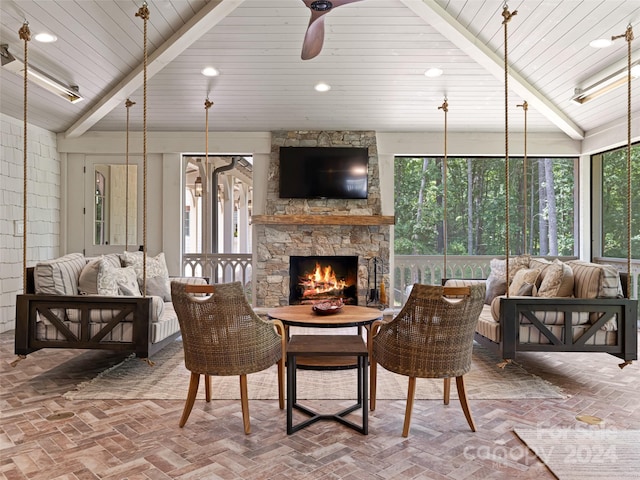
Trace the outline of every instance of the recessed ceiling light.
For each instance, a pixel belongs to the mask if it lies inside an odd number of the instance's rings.
[[[426,71],[425,71],[424,75],[428,77],[433,78],[441,76],[443,74],[443,70],[439,68],[431,68]]]
[[[48,33],[39,33],[34,36],[34,40],[44,43],[51,43],[57,41],[57,37],[55,35]]]
[[[606,48],[612,45],[612,40],[605,38],[602,38],[591,41],[589,44],[592,48],[598,48],[598,49],[602,48]]]
[[[314,88],[316,91],[321,92],[326,92],[330,90],[331,88],[331,86],[325,83],[321,82],[317,84],[316,84]]]
[[[204,76],[213,77],[217,76],[219,75],[219,71],[216,68],[212,67],[205,67],[201,72]]]

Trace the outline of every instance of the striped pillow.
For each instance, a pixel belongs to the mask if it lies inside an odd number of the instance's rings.
[[[578,260],[573,260],[566,262],[572,269],[574,276],[574,287],[575,297],[580,298],[615,298],[622,297],[622,291],[619,274],[616,268],[610,265],[597,264]]]
[[[85,256],[81,253],[71,253],[52,260],[37,263],[34,269],[34,276],[35,290],[36,294],[71,295],[78,295],[78,283],[80,274],[86,263]]]
[[[577,260],[573,260],[566,263],[572,268],[574,275],[574,287],[575,297],[584,298],[623,298],[621,282],[618,272],[614,266],[598,264]],[[607,331],[613,331],[617,330],[617,316],[608,320],[600,329]],[[600,312],[591,312],[590,317],[591,323],[594,323],[605,314]]]

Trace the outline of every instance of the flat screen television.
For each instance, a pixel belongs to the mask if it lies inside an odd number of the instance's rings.
[[[279,198],[332,199],[366,199],[368,192],[368,149],[356,147],[280,147],[280,169]]]

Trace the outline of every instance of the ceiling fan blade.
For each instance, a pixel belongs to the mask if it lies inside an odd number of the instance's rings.
[[[305,60],[313,58],[319,54],[322,49],[324,38],[324,15],[333,9],[342,5],[356,2],[362,0],[303,0],[303,2],[311,11],[311,16],[303,43],[301,58]]]
[[[301,56],[302,60],[308,60],[317,56],[322,49],[324,38],[324,17],[321,15],[314,19],[312,14],[312,18],[307,29],[304,39]]]
[[[344,5],[357,2],[363,0],[332,0],[331,3],[333,4],[333,8],[335,8]]]

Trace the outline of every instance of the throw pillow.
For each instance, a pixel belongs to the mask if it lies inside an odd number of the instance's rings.
[[[490,305],[495,297],[505,294],[507,290],[506,279],[490,274],[486,281],[485,304]]]
[[[146,294],[152,296],[157,296],[162,298],[164,302],[171,302],[171,298],[170,281],[168,278],[160,277],[154,277],[152,278],[147,278],[146,285]],[[142,291],[143,285],[144,284],[140,283],[139,286]]]
[[[571,268],[566,264],[556,259],[547,269],[545,276],[537,292],[537,296],[546,298],[555,297],[569,297],[573,296],[574,278]]]
[[[509,295],[517,295],[523,285],[526,283],[534,285],[541,271],[537,269],[530,269],[522,268],[515,273],[513,280],[509,286]]]
[[[98,295],[97,280],[100,260],[103,259],[115,268],[120,268],[121,266],[120,258],[118,254],[109,254],[90,260],[81,271],[78,284],[79,293],[83,295]]]
[[[490,273],[487,279],[485,298],[485,304],[490,305],[495,297],[507,293],[506,270],[506,260],[494,258],[490,262]],[[528,268],[530,259],[530,255],[520,255],[522,256],[510,257],[509,262],[509,279],[511,283],[517,271],[524,268]]]
[[[168,278],[169,276],[163,251],[154,257],[147,256],[146,263],[146,275],[147,279],[155,277],[161,277]],[[125,251],[123,254],[124,265],[128,267],[133,267],[137,275],[139,283],[142,280],[144,272],[143,271],[143,265],[144,257],[143,252],[129,252]]]
[[[97,282],[98,272],[99,270],[100,258],[88,262],[82,270],[80,274],[78,285],[78,290],[81,295],[98,295]]]
[[[119,275],[117,279],[118,289],[120,295],[127,296],[141,296],[140,290],[138,286],[137,276],[134,270],[130,267],[125,267],[120,269]]]
[[[574,274],[576,295],[580,298],[620,298],[623,296],[619,273],[616,268],[610,265],[600,264],[577,260],[567,261]]]
[[[137,281],[137,276],[135,270],[131,267],[116,268],[108,261],[103,258],[99,259],[99,265],[97,279],[97,291],[99,295],[116,296],[120,294],[132,296],[141,296]]]
[[[520,288],[516,294],[516,296],[534,296],[537,292],[537,290],[534,284],[528,283],[524,283]]]
[[[548,267],[553,264],[553,262],[544,258],[538,257],[533,257],[530,261],[529,268],[535,268],[540,270],[540,274],[536,282],[536,286],[538,289],[546,274]]]

